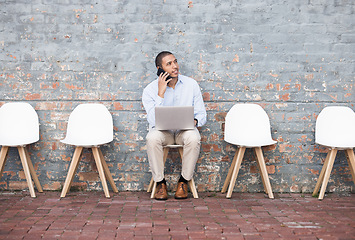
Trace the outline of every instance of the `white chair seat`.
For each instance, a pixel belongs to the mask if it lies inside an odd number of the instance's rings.
[[[113,125],[112,116],[104,105],[100,104],[79,104],[73,111],[70,115],[68,122],[66,137],[60,141],[66,144],[77,146],[89,147],[102,145],[111,142],[113,139]]]
[[[12,103],[5,103],[0,109],[1,118],[0,119],[0,145],[5,146],[9,146],[14,147],[27,145],[39,141],[39,126],[38,115],[30,104],[23,102],[14,102]]]
[[[267,141],[257,140],[253,142],[249,142],[249,143],[245,141],[239,143],[238,141],[234,141],[233,143],[226,141],[227,142],[231,144],[236,145],[242,147],[250,148],[254,148],[262,146],[267,146],[272,145],[277,143],[278,142],[273,140],[269,141]]]
[[[347,149],[351,149],[355,147],[355,114],[353,110],[348,107],[342,106],[331,106],[323,109],[317,118],[315,134],[315,141],[316,143],[324,146],[338,148]]]
[[[90,144],[88,141],[87,143],[83,142],[80,144],[74,144],[75,140],[74,141],[66,139],[62,139],[64,140],[60,140],[60,142],[64,143],[64,144],[81,147],[86,148],[98,147],[105,144],[109,143],[110,142],[105,142],[97,144]]]

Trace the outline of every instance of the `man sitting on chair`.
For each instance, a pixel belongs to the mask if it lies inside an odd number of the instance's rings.
[[[165,200],[168,198],[166,182],[164,176],[163,146],[175,144],[183,145],[182,170],[175,195],[175,199],[183,199],[187,198],[187,182],[192,179],[195,167],[200,151],[200,141],[201,137],[197,128],[206,123],[206,112],[201,92],[197,82],[193,79],[179,74],[179,66],[177,60],[173,54],[164,50],[156,56],[155,62],[157,69],[161,68],[166,73],[161,73],[157,79],[146,86],[143,92],[142,101],[147,114],[147,118],[149,125],[149,131],[146,137],[148,158],[154,181],[157,183],[157,191],[155,195],[155,199],[160,200]],[[191,130],[163,131],[155,129],[155,106],[194,106],[194,112],[195,128]]]

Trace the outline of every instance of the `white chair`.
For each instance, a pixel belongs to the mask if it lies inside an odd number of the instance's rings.
[[[321,185],[322,186],[318,197],[319,201],[323,199],[330,175],[335,159],[338,150],[345,150],[347,157],[347,159],[354,184],[355,184],[355,158],[353,149],[355,146],[355,112],[348,107],[342,106],[333,106],[329,107],[325,107],[320,113],[316,121],[315,138],[315,142],[318,144],[329,148],[329,150],[312,196],[316,196]]]
[[[61,142],[67,144],[76,146],[72,161],[69,168],[68,174],[65,181],[61,195],[61,197],[65,197],[71,186],[75,172],[77,171],[79,161],[84,147],[87,148],[92,148],[93,153],[96,164],[104,191],[106,198],[110,197],[106,179],[107,178],[114,192],[118,192],[118,191],[113,179],[99,146],[111,142],[113,139],[113,123],[111,114],[103,104],[79,104],[72,112],[69,117],[66,136]]]
[[[222,189],[222,193],[226,192],[228,186],[227,198],[231,198],[232,193],[246,148],[254,148],[261,174],[262,181],[265,190],[269,197],[270,198],[274,198],[265,163],[261,147],[275,144],[277,142],[272,139],[271,134],[269,118],[268,116],[261,106],[254,104],[235,104],[226,115],[225,124],[225,132],[224,139],[226,142],[239,146],[236,152],[224,184]]]
[[[183,145],[165,145],[164,148],[163,158],[164,164],[164,166],[170,149],[173,148],[177,148],[181,159],[182,159],[183,153]],[[151,198],[154,198],[156,191],[156,186],[157,184],[152,177],[149,185],[148,188],[147,192],[151,192]],[[188,185],[192,193],[194,198],[198,198],[198,195],[194,181],[194,179],[190,179],[192,180],[188,181]]]
[[[30,104],[22,102],[15,102],[13,103],[5,103],[0,109],[0,145],[2,146],[0,154],[0,178],[1,178],[4,168],[9,147],[17,147],[20,157],[29,189],[31,197],[36,197],[33,184],[31,179],[31,175],[39,192],[43,192],[41,185],[36,174],[27,149],[26,150],[26,145],[39,141],[39,125],[38,116],[36,112]]]

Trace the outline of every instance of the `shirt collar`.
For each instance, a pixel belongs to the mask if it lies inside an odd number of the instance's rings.
[[[184,83],[182,82],[184,82],[184,78],[182,74],[181,76],[179,73],[178,78],[178,82]]]

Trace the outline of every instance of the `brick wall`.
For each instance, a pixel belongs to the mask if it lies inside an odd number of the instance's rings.
[[[29,151],[44,189],[59,190],[64,182],[74,148],[58,142],[65,136],[66,124],[70,112],[81,102],[102,102],[114,116],[114,141],[102,148],[119,190],[142,190],[146,188],[151,176],[145,148],[145,138],[148,126],[141,102],[141,95],[144,87],[155,78],[154,57],[162,50],[169,50],[176,53],[183,74],[194,78],[200,83],[208,114],[208,122],[201,130],[203,140],[195,178],[199,191],[209,191],[220,190],[236,149],[223,141],[224,114],[237,102],[250,102],[260,104],[270,116],[273,137],[279,144],[264,149],[272,186],[275,192],[312,192],[326,154],[326,149],[314,144],[314,132],[316,117],[325,106],[342,105],[355,109],[354,55],[355,49],[354,12],[354,0],[303,0],[291,1],[225,0],[182,1],[164,0],[95,1],[89,0],[0,0],[0,104],[15,101],[28,101],[36,110],[40,119],[40,141],[30,146]],[[263,189],[253,153],[248,149],[236,185],[235,191],[259,191]],[[12,147],[0,184],[0,189],[20,189],[27,187],[17,151]],[[74,185],[86,189],[102,189],[91,152],[85,150]],[[333,191],[351,191],[354,187],[344,153],[339,153],[327,188]],[[167,178],[175,180],[180,171],[178,155],[174,151],[167,163]]]

